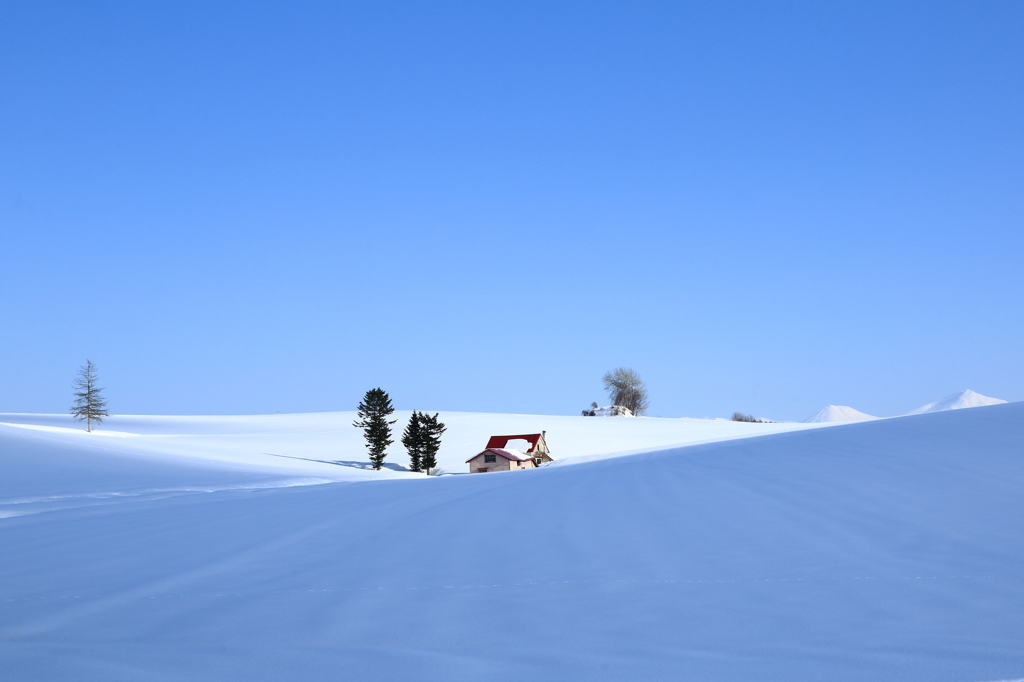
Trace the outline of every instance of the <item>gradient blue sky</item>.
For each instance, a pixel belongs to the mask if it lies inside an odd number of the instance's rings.
[[[353,410],[365,389],[383,386],[402,409],[574,414],[602,396],[600,377],[610,367],[632,366],[649,382],[654,416],[726,416],[736,409],[778,419],[803,419],[827,404],[845,404],[882,416],[901,413],[964,388],[1009,400],[1024,400],[1024,171],[1024,2],[901,3],[833,3],[3,3],[0,12],[0,411],[66,412],[73,375],[88,356],[98,365],[113,412],[198,414]]]

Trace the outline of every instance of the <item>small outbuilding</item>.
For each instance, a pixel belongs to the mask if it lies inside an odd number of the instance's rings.
[[[485,450],[467,460],[470,473],[482,473],[496,471],[520,470],[537,467],[546,462],[553,461],[545,439],[545,432],[535,434],[492,436],[489,440]]]

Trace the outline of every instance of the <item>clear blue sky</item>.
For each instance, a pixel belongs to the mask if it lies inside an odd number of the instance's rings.
[[[366,389],[381,385],[403,409],[573,414],[603,397],[599,378],[607,369],[629,365],[648,381],[654,416],[726,416],[736,409],[778,419],[803,419],[830,402],[881,415],[898,414],[966,387],[1007,400],[1024,400],[1024,2],[833,3],[66,3],[6,2],[0,15],[0,411],[66,412],[72,379],[86,357],[97,363],[113,413],[256,413],[353,409]]]

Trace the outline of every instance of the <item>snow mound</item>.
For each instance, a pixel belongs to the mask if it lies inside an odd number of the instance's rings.
[[[634,417],[633,413],[626,407],[618,405],[613,405],[611,406],[599,407],[592,410],[592,416],[607,417]]]
[[[805,419],[803,423],[849,422],[855,422],[873,420],[878,419],[878,417],[866,414],[848,406],[844,406],[828,405],[813,416]]]
[[[1008,401],[1000,399],[988,397],[968,389],[950,395],[939,401],[927,404],[914,410],[908,414],[913,415],[959,409],[1004,404]]]

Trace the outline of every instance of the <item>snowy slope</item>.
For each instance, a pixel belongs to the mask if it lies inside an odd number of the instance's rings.
[[[873,420],[879,418],[859,411],[849,406],[841,406],[829,405],[808,419],[804,420],[804,423],[854,422]]]
[[[912,415],[958,409],[1005,404],[1007,401],[982,395],[968,389],[950,395],[939,401],[919,407],[908,414]]]
[[[729,680],[884,680],[979,682],[1024,677],[1024,501],[1024,403],[802,430],[506,474],[396,479],[278,488],[230,489],[0,518],[0,669],[11,680]],[[31,446],[30,457],[17,457],[23,478],[38,483],[54,452],[89,459],[79,440],[40,440],[28,429],[0,426],[0,465],[7,467],[13,449]],[[127,477],[253,476],[225,458],[198,467],[129,471]],[[123,465],[130,451],[94,453]],[[645,420],[580,420],[593,424],[642,424]],[[139,461],[165,468],[171,465],[144,452]]]

